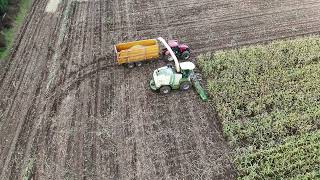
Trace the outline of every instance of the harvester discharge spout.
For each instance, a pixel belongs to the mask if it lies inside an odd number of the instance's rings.
[[[160,37],[158,38],[157,38],[168,50],[173,59],[175,63],[175,67],[177,72],[181,72],[181,70],[179,62],[175,54],[172,50],[171,48],[165,40],[161,37]]]

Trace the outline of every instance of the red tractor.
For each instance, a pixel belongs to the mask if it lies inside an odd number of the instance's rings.
[[[172,50],[175,54],[178,59],[184,60],[188,60],[190,57],[190,50],[189,46],[188,46],[184,44],[178,44],[180,43],[176,40],[169,40],[168,43]],[[162,54],[167,60],[172,61],[173,59],[170,54],[166,47],[162,50]]]

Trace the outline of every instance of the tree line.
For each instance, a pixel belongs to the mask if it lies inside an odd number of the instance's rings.
[[[0,0],[0,14],[3,14],[5,11],[8,5],[8,0]]]

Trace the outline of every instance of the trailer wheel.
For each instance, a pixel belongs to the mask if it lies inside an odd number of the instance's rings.
[[[190,57],[190,52],[187,50],[188,51],[184,51],[181,56],[182,60],[188,60]]]
[[[162,53],[160,53],[159,58],[161,60],[166,60],[166,58],[164,54]]]
[[[186,91],[190,89],[191,87],[191,83],[186,81],[187,82],[182,82],[180,85],[180,90],[182,91]]]
[[[160,93],[164,95],[169,94],[171,91],[171,87],[169,86],[164,86],[160,88]]]
[[[130,69],[134,68],[135,67],[135,63],[127,63],[127,67]]]
[[[137,62],[134,64],[138,67],[140,67],[144,64],[141,62]]]

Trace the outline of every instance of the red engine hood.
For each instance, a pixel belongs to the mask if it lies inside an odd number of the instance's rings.
[[[180,44],[179,47],[179,48],[184,49],[186,49],[190,47],[184,44]]]

